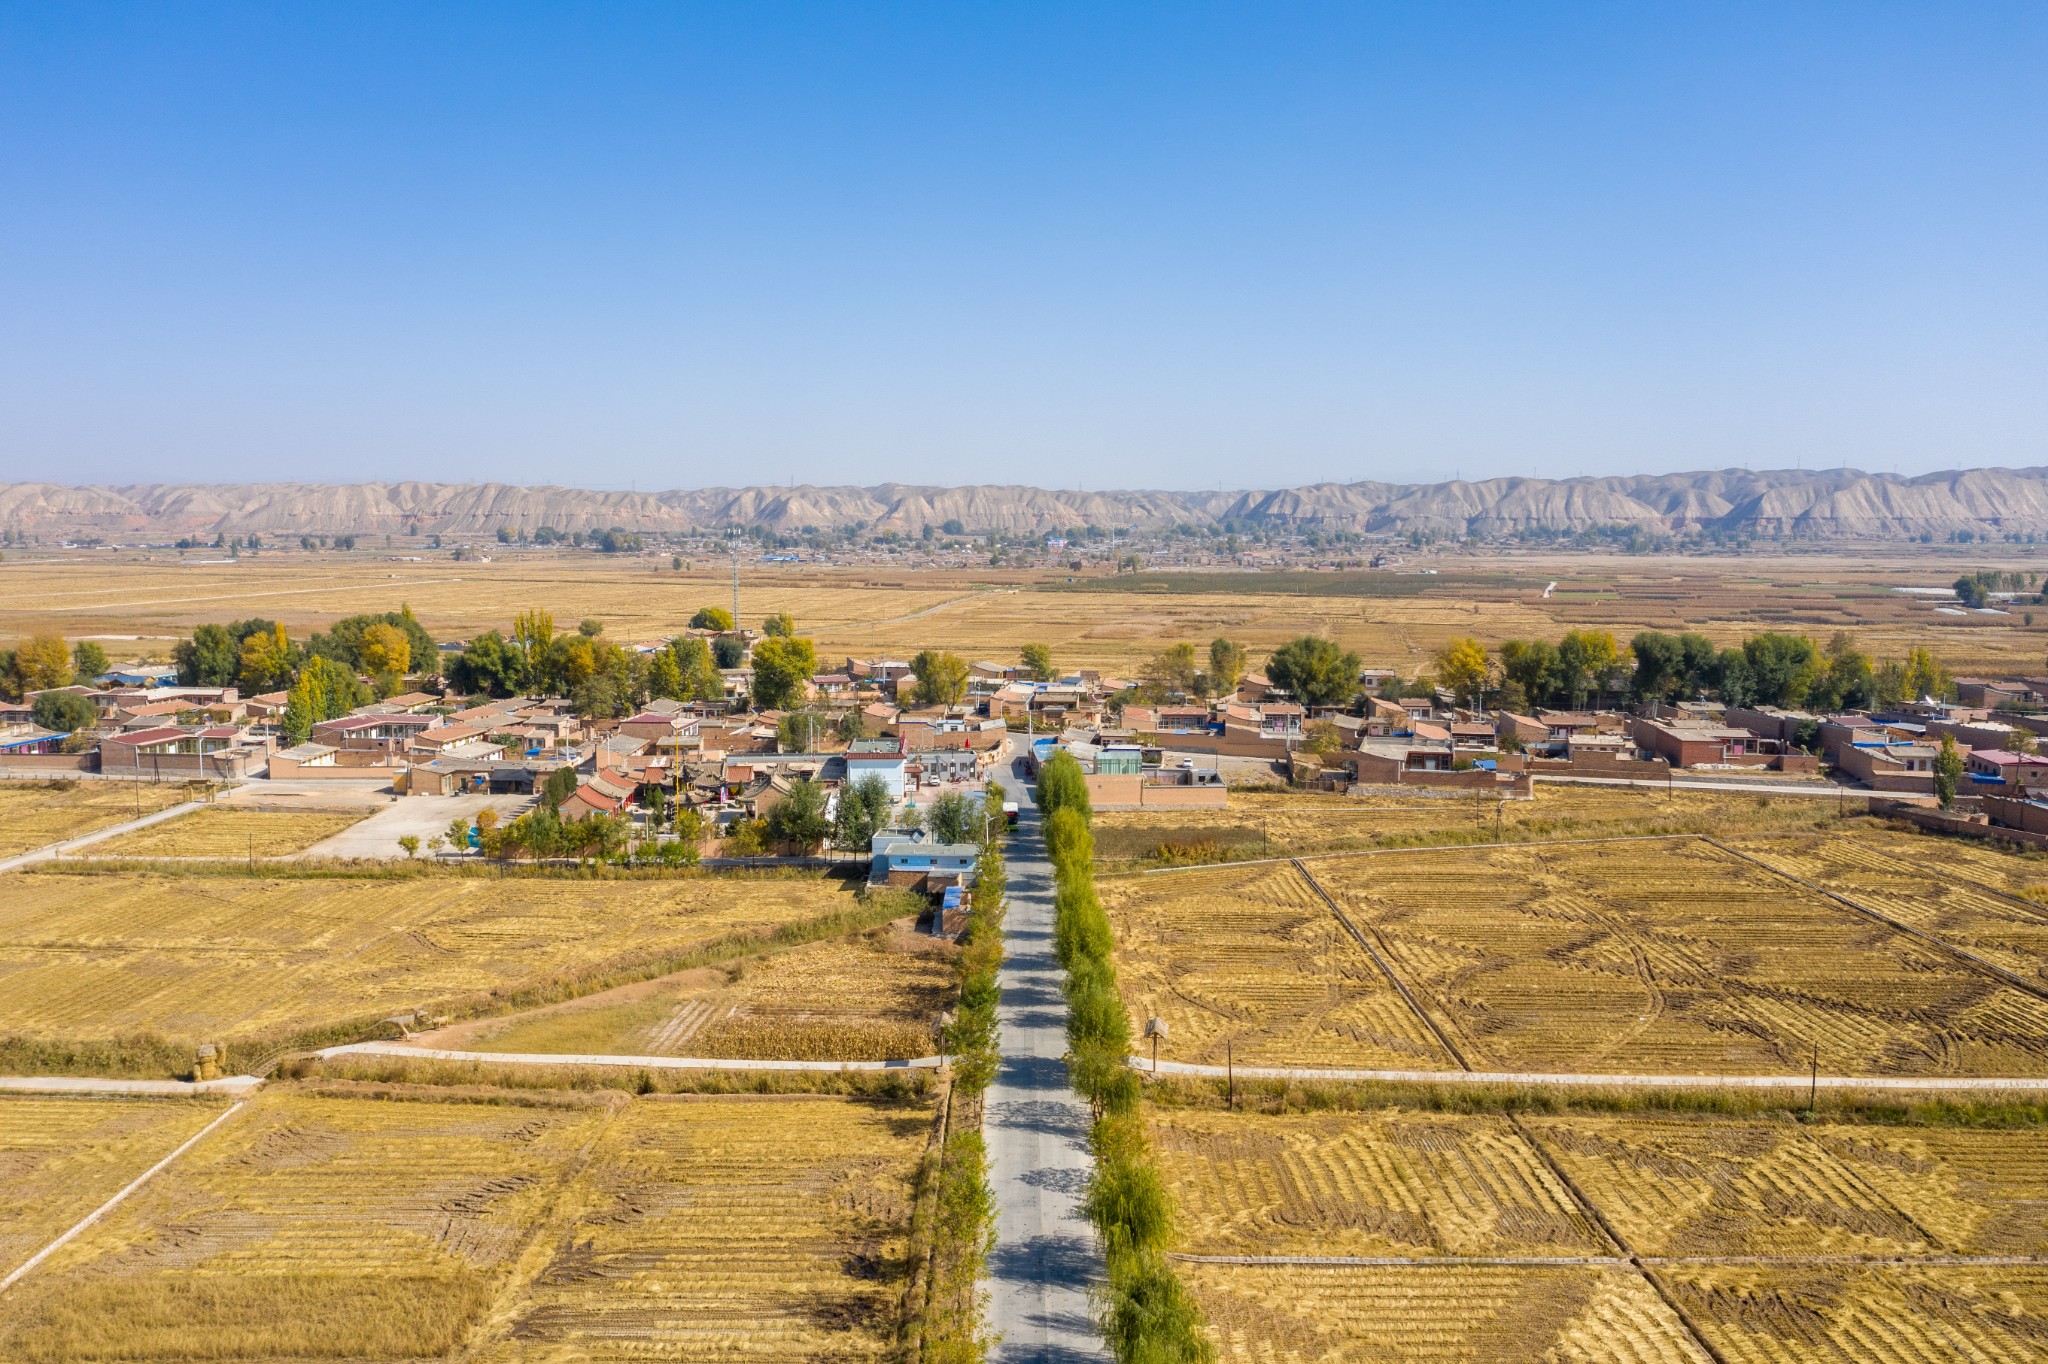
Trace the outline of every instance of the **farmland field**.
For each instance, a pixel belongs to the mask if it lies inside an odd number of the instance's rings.
[[[1190,845],[1214,842],[1219,853],[1241,857],[1286,856],[1333,850],[1503,839],[1513,841],[1651,833],[1772,834],[1828,828],[1842,823],[1833,801],[1649,788],[1600,788],[1538,783],[1533,800],[1500,801],[1491,794],[1429,797],[1355,796],[1232,791],[1229,809],[1172,811],[1101,811],[1094,816],[1098,855],[1108,861],[1153,857],[1162,841]]]
[[[0,1349],[8,1359],[444,1358],[454,1351],[494,1360],[674,1357],[777,1359],[879,1358],[896,1322],[910,1181],[930,1124],[928,1108],[814,1097],[769,1101],[561,1100],[517,1105],[433,1102],[391,1094],[374,1099],[281,1090],[268,1092],[101,1223],[57,1253],[11,1293]]]
[[[294,854],[361,821],[369,812],[279,811],[245,810],[213,806],[91,845],[88,855],[96,857],[152,858],[264,858]]]
[[[1927,838],[1891,833],[1846,838],[1743,841],[1736,846],[1774,867],[1823,886],[1880,913],[2048,987],[2048,906],[2019,899],[2006,885],[2017,882],[2017,889],[2035,888],[2048,877],[2048,865],[2008,854],[1971,848],[1974,857],[1957,857],[1959,839],[1932,846]]]
[[[1727,1360],[2015,1361],[2038,1358],[2048,1313],[2048,1133],[2037,1127],[1980,1128],[1832,1120],[1564,1112],[1455,1115],[1393,1107],[1346,1113],[1249,1113],[1147,1106],[1161,1172],[1177,1201],[1178,1272],[1198,1296],[1225,1359],[1584,1360],[1707,1359],[1693,1328]],[[1273,1267],[1199,1257],[1335,1257],[1370,1262]]]
[[[1642,1073],[1779,1073],[1805,1069],[1818,1045],[1821,1069],[1848,1074],[2040,1075],[2048,1072],[2048,1002],[1697,839],[1375,854],[1314,860],[1310,870],[1360,927],[1380,937],[1390,961],[1476,1069]]]
[[[917,935],[901,922],[854,938],[814,943],[626,987],[525,1015],[448,1029],[456,1037],[424,1036],[422,1045],[502,1052],[712,1056],[784,1059],[890,1059],[928,1055],[933,1049],[932,1021],[957,993],[949,943]]]
[[[1163,1018],[1171,1031],[1161,1057],[1221,1064],[1228,1053],[1241,1062],[1345,1065],[1362,1068],[1453,1069],[1455,1064],[1369,957],[1342,928],[1300,873],[1290,866],[1268,864],[1104,880],[1098,885],[1118,940],[1120,978],[1134,1019]]]
[[[663,879],[590,880],[542,877],[301,875],[289,878],[149,872],[52,873],[11,876],[0,902],[0,1034],[53,1039],[96,1039],[147,1031],[181,1042],[274,1038],[303,1028],[377,1018],[404,1008],[484,1000],[492,993],[569,975],[656,963],[737,933],[754,933],[854,910],[856,902],[843,883],[818,877],[757,878],[708,875]]]
[[[46,781],[11,778],[0,781],[0,858],[103,828],[186,801],[192,795],[184,784],[116,781]]]
[[[1413,1364],[1707,1364],[1711,1358],[1689,1338],[1682,1323],[1638,1274],[1612,1266],[1531,1267],[1480,1265],[1465,1267],[1265,1267],[1183,1263],[1176,1269],[1200,1302],[1224,1364],[1353,1360]]]
[[[8,1273],[223,1112],[224,1105],[210,1100],[145,1100],[0,1094],[0,1275]]]

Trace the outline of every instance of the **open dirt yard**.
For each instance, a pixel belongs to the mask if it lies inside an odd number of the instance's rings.
[[[0,781],[0,857],[6,857],[104,828],[193,799],[200,789],[181,784],[94,780],[51,781],[10,778]]]
[[[932,1054],[932,1022],[958,995],[951,942],[915,933],[908,919],[847,938],[803,945],[631,985],[526,1013],[450,1026],[415,1038],[424,1047],[521,1053],[613,1054],[793,1059],[898,1059]]]
[[[364,817],[361,812],[248,810],[216,805],[91,845],[88,856],[127,858],[265,858],[295,854],[352,826]]]
[[[659,973],[662,965],[725,939],[857,911],[847,883],[818,876],[687,875],[669,878],[612,880],[426,872],[419,875],[304,874],[288,876],[76,871],[12,875],[0,900],[0,1032],[34,1039],[95,1040],[147,1031],[181,1042],[273,1040],[311,1028],[366,1021],[418,1006],[486,1007],[494,992],[564,982],[610,971]],[[581,990],[618,983],[598,978]]]
[[[1767,1116],[1441,1113],[1394,1107],[1350,1113],[1257,1113],[1149,1108],[1155,1151],[1178,1202],[1177,1253],[1186,1257],[1301,1256],[1371,1262],[1283,1267],[1184,1259],[1176,1267],[1200,1300],[1225,1359],[1551,1360],[1942,1361],[2002,1364],[2037,1358],[2048,1331],[2048,1134],[2036,1127],[1979,1128]]]
[[[221,1101],[0,1094],[0,1276],[7,1275],[224,1111]]]
[[[102,1222],[54,1255],[12,1290],[0,1329],[0,1356],[24,1360],[358,1359],[623,1360],[662,1357],[710,1360],[882,1359],[900,1312],[912,1180],[932,1123],[929,1105],[817,1097],[694,1100],[563,1095],[502,1104],[434,1101],[433,1091],[381,1091],[375,1099],[289,1088],[269,1090]]]

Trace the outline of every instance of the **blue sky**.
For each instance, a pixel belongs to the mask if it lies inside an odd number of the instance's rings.
[[[0,477],[92,481],[423,478],[667,487],[794,481],[1188,487],[1840,464],[1905,471],[2048,460],[2048,5],[2028,4],[1257,4],[0,4]]]

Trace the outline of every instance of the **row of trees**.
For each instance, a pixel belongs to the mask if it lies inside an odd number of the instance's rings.
[[[103,647],[89,639],[70,646],[62,636],[52,633],[39,633],[22,640],[14,649],[0,649],[0,694],[9,700],[20,701],[27,693],[69,686],[77,682],[90,682],[108,671],[110,664]]]
[[[1470,637],[1452,641],[1434,657],[1435,683],[1451,691],[1461,704],[1519,711],[1537,707],[1675,700],[1715,693],[1729,705],[1765,704],[1830,711],[1888,706],[1930,696],[1940,699],[1952,694],[1952,679],[1929,649],[1911,648],[1903,659],[1875,662],[1847,632],[1836,632],[1823,647],[1805,635],[1761,631],[1738,646],[1721,650],[1700,633],[1639,632],[1624,648],[1605,630],[1574,629],[1555,643],[1543,640],[1507,640],[1492,654]]]

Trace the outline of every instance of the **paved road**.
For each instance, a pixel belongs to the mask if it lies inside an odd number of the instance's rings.
[[[52,859],[61,853],[84,847],[129,832],[142,829],[203,808],[204,802],[194,801],[172,806],[138,818],[0,860],[0,873],[8,872],[29,864]]]
[[[991,1260],[990,1327],[1002,1338],[992,1357],[999,1364],[1059,1364],[1110,1359],[1093,1318],[1088,1291],[1105,1273],[1100,1247],[1078,1204],[1093,1162],[1087,1145],[1089,1110],[1069,1085],[1065,1061],[1065,1005],[1060,989],[1062,974],[1052,952],[1052,877],[1032,796],[1005,768],[997,776],[1022,808],[1021,825],[1008,850],[1009,901],[1000,1011],[1002,1064],[987,1097],[984,1125],[998,1210],[996,1250]]]

